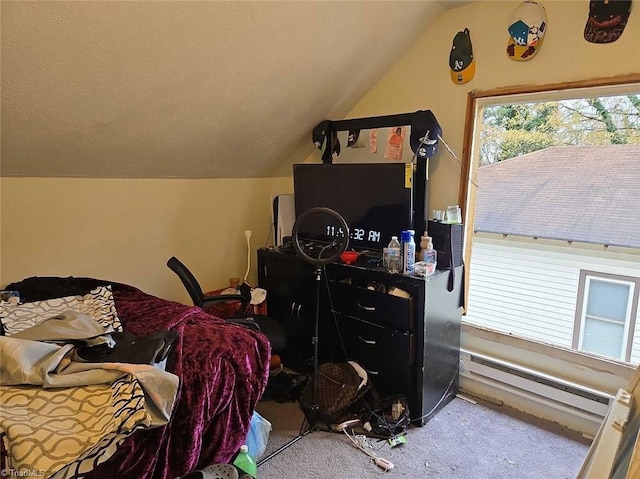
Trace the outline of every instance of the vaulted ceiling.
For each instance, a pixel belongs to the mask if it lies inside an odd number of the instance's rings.
[[[8,2],[1,2],[1,58],[2,96],[0,173],[4,176],[59,177],[205,178],[286,176],[291,173],[291,163],[304,160],[313,150],[310,131],[320,120],[342,118],[445,10],[470,2],[459,1],[281,1],[128,2],[112,1],[50,1]]]

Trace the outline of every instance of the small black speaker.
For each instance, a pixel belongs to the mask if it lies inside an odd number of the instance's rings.
[[[463,258],[462,254],[463,244],[463,233],[464,229],[462,224],[447,224],[429,220],[427,230],[430,237],[432,236],[433,246],[437,253],[437,268],[442,270],[451,268],[455,268],[463,264]]]

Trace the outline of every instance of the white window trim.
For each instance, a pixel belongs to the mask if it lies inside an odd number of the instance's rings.
[[[626,362],[630,361],[633,344],[633,336],[635,329],[635,321],[637,316],[638,300],[638,280],[635,278],[624,276],[585,270],[581,270],[580,274],[578,290],[578,299],[576,302],[576,310],[574,328],[574,334],[572,347],[579,350],[582,350],[586,311],[590,282],[593,279],[612,283],[628,285],[630,288],[627,300],[627,308],[624,326],[623,339],[620,355],[618,359]],[[588,354],[595,354],[588,351],[583,351]]]

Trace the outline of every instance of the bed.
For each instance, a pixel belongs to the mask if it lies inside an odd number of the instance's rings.
[[[111,292],[117,318],[125,332],[140,336],[167,330],[178,332],[178,337],[167,361],[166,370],[179,378],[174,404],[166,425],[150,429],[143,424],[134,428],[102,462],[97,460],[89,467],[85,463],[70,474],[68,470],[65,477],[110,478],[122,477],[174,479],[194,470],[211,464],[228,462],[244,442],[249,429],[254,407],[264,391],[269,376],[270,348],[267,338],[262,334],[213,316],[196,307],[192,307],[155,297],[129,285],[90,278],[33,277],[5,286],[6,290],[18,290],[24,304],[33,304],[53,298],[84,297],[101,286]]]

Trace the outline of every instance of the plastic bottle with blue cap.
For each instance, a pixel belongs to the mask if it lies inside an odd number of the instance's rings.
[[[414,273],[415,256],[416,246],[414,237],[416,232],[413,230],[406,230],[401,233],[402,248],[403,264],[403,274],[410,275]]]

